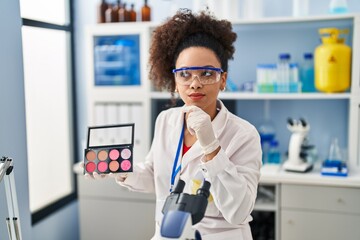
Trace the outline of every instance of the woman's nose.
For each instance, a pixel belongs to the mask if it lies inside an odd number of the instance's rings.
[[[193,78],[191,85],[190,83],[190,88],[193,89],[201,88],[202,86],[202,85],[198,76],[196,74]]]

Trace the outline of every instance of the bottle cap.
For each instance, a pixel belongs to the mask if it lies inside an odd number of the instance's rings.
[[[290,60],[290,54],[288,53],[282,53],[280,54],[279,55],[279,59],[284,60]]]
[[[272,147],[278,147],[279,144],[277,140],[276,139],[272,139],[274,140],[271,140],[270,145]]]
[[[304,53],[304,59],[313,59],[313,54],[311,53]]]
[[[290,63],[289,66],[291,68],[298,68],[298,64],[296,63]]]

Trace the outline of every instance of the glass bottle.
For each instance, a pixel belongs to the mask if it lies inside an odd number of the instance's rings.
[[[144,0],[144,5],[141,9],[141,21],[151,21],[151,9],[147,4],[148,1],[146,0]]]
[[[342,157],[340,149],[337,138],[333,138],[331,141],[331,143],[329,151],[328,160],[333,161],[337,161],[341,162],[342,161]]]
[[[120,0],[117,0],[117,3],[113,6],[112,11],[112,19],[113,21],[111,22],[119,22],[119,19],[118,12],[120,8],[121,2],[120,4]]]
[[[129,12],[131,13],[129,13],[130,17],[130,21],[132,22],[136,22],[137,18],[136,19],[137,16],[135,15],[137,15],[135,10],[134,9],[134,4],[131,4],[131,8]]]
[[[314,81],[314,69],[313,54],[311,53],[305,53],[304,55],[304,59],[300,69],[300,78],[302,85],[302,92],[316,92]]]
[[[276,132],[275,127],[271,120],[267,119],[266,119],[259,125],[258,130],[260,136],[262,151],[262,158],[263,164],[267,163],[269,161],[268,156],[269,158],[269,152],[271,144],[271,143],[275,138],[275,136]]]
[[[125,22],[126,20],[125,4],[125,3],[121,5],[118,10],[118,14],[119,22]]]
[[[105,23],[106,21],[105,17],[105,13],[108,7],[108,5],[105,0],[102,0],[98,7],[98,23]]]
[[[113,8],[112,4],[108,4],[108,7],[105,12],[105,22],[107,23],[112,22],[112,6]]]
[[[281,154],[279,150],[279,145],[277,140],[273,139],[270,143],[270,145],[268,153],[268,159],[267,157],[268,163],[276,164],[280,164],[281,162]]]
[[[125,18],[125,22],[129,22],[130,20],[130,10],[128,10],[126,6],[128,4],[124,3],[123,5]]]

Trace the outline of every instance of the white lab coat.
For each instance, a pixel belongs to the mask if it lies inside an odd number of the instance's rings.
[[[219,140],[222,149],[211,161],[203,162],[204,157],[198,140],[181,159],[181,179],[187,182],[184,191],[193,195],[204,178],[211,183],[210,191],[211,195],[204,218],[193,227],[199,230],[204,240],[217,240],[226,239],[247,240],[252,239],[249,223],[252,219],[251,214],[255,202],[260,175],[261,159],[262,154],[259,135],[255,127],[248,122],[230,113],[220,100],[218,100],[219,112],[212,123],[215,135]],[[134,166],[134,172],[128,176],[126,181],[117,183],[134,191],[149,192],[155,192],[157,201],[156,212],[156,222],[158,227],[163,216],[161,212],[165,199],[169,194],[170,182],[174,160],[184,120],[181,108],[177,107],[161,112],[156,121],[153,142],[145,161]],[[157,239],[158,232],[158,228],[153,239]]]

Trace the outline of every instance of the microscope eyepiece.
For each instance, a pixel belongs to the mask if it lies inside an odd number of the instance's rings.
[[[177,194],[182,193],[185,185],[185,182],[182,180],[180,178],[173,192],[171,193]]]
[[[306,127],[307,125],[307,123],[305,119],[301,118],[300,117],[300,121],[303,127]]]
[[[295,125],[294,124],[294,120],[292,118],[288,118],[287,121],[287,123],[291,126]]]
[[[205,196],[207,199],[210,195],[210,191],[209,190],[211,185],[210,182],[206,181],[203,181],[203,183],[201,187],[197,190],[196,194],[199,195]]]

